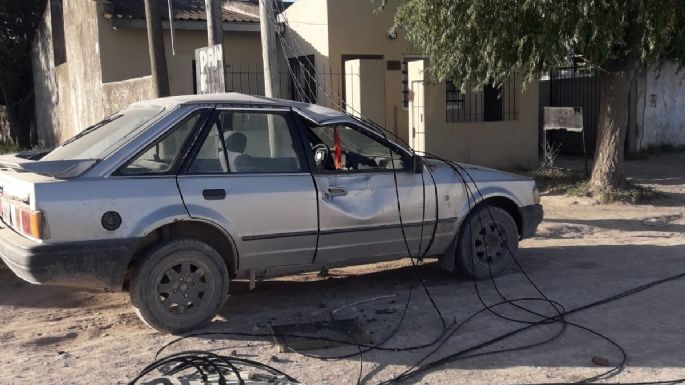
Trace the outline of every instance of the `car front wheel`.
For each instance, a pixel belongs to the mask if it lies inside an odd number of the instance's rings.
[[[505,210],[493,206],[483,205],[473,210],[464,221],[456,247],[455,262],[459,271],[473,278],[481,280],[500,275],[509,268],[513,261],[514,255],[518,248],[519,235],[517,226],[513,218]]]
[[[160,331],[177,334],[200,328],[207,325],[218,312],[227,297],[229,280],[226,265],[217,251],[209,245],[195,239],[177,239],[163,242],[149,252],[138,267],[131,281],[130,300],[139,317],[150,326]]]

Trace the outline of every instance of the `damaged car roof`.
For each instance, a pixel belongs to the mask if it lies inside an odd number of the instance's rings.
[[[257,106],[266,107],[285,107],[294,109],[304,117],[317,124],[321,124],[334,122],[349,123],[356,123],[357,121],[345,113],[329,108],[313,104],[289,100],[279,99],[231,92],[231,93],[196,95],[175,96],[157,99],[136,103],[136,105],[146,105],[157,104],[172,107],[177,105],[192,104],[225,104],[246,107],[253,107]]]

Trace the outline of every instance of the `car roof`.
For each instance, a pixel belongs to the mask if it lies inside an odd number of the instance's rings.
[[[344,123],[345,122],[356,123],[357,121],[346,113],[318,105],[290,100],[281,99],[230,92],[230,93],[195,95],[189,95],[175,96],[138,102],[135,106],[156,105],[163,105],[167,107],[171,107],[180,105],[199,104],[223,104],[241,106],[270,107],[287,107],[298,111],[301,115],[317,124],[336,122]]]

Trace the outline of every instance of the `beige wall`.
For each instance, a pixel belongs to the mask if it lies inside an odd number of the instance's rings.
[[[439,156],[452,160],[511,170],[522,170],[533,169],[538,166],[538,140],[539,84],[536,80],[523,90],[518,86],[516,95],[518,108],[517,119],[507,121],[456,123],[447,123],[445,116],[446,107],[445,94],[445,83],[425,87],[426,131],[426,150]]]
[[[286,63],[286,58],[313,55],[316,68],[330,68],[329,55],[329,27],[328,23],[329,5],[326,0],[298,0],[278,18],[282,21],[287,20],[290,28],[285,31],[285,42],[281,43],[277,38],[277,49],[278,55],[281,59],[281,65],[280,72],[286,74],[290,71]],[[330,87],[317,90],[317,100],[322,100],[334,92]],[[282,97],[287,98],[292,97],[282,90]],[[340,101],[336,101],[334,105],[341,105]],[[283,88],[287,83],[282,83]]]
[[[398,39],[390,39],[387,35],[393,24],[397,2],[389,2],[388,6],[381,12],[376,12],[378,1],[374,4],[368,0],[328,0],[330,29],[330,62],[335,66],[340,66],[342,55],[382,55],[384,66],[389,60],[396,61],[402,61],[405,56],[414,56],[418,52],[403,38],[400,32]],[[385,127],[405,140],[408,140],[408,111],[402,105],[402,75],[400,70],[386,70],[384,82],[385,86]]]
[[[63,0],[64,19],[70,21],[64,24],[67,62],[55,67],[53,55],[50,9],[48,5],[35,36],[33,51],[34,88],[36,95],[37,132],[39,146],[51,146],[61,142],[88,126],[102,119],[103,115],[101,76],[98,57],[99,49],[96,15],[98,5],[94,2],[77,0]]]
[[[101,56],[102,74],[102,79],[104,83],[120,81],[150,75],[150,68],[146,30],[137,28],[126,28],[112,29],[110,21],[100,15],[100,43],[103,48]],[[207,31],[175,30],[175,46],[176,56],[172,52],[170,31],[164,30],[165,46],[171,94],[175,95],[192,94],[193,88],[192,69],[192,63],[195,53],[195,49],[207,46]],[[246,32],[226,31],[224,35],[224,62],[230,69],[240,67],[261,68],[261,40],[258,32]]]
[[[345,62],[345,85],[346,93],[345,97],[346,103],[345,103],[348,113],[358,117],[366,117],[383,126],[385,125],[385,90],[384,77],[385,69],[384,62],[379,60],[370,60],[358,59],[356,60],[350,60]]]
[[[538,82],[531,84],[522,92],[520,78],[516,84],[516,119],[507,121],[467,123],[447,123],[445,86],[444,82],[437,85],[425,84],[426,122],[426,150],[450,159],[477,163],[489,166],[510,169],[528,169],[537,167],[538,113]],[[390,2],[383,11],[378,13],[373,2],[366,0],[299,0],[286,11],[288,15],[309,15],[309,19],[299,19],[309,24],[301,25],[292,22],[293,17],[289,16],[290,26],[298,36],[312,47],[321,47],[314,51],[323,56],[320,60],[335,68],[343,67],[342,59],[344,55],[382,55],[384,66],[389,61],[402,61],[404,57],[418,57],[418,51],[405,40],[401,31],[397,39],[390,39],[387,32],[392,28],[397,2]],[[409,139],[409,111],[402,104],[402,71],[384,69],[385,127],[405,140]],[[325,6],[327,20],[321,20],[313,15],[322,11]],[[505,90],[503,104],[510,105],[509,99],[511,92]],[[342,77],[333,79],[332,89],[336,90]]]
[[[153,97],[146,34],[144,29],[112,29],[110,21],[102,16],[102,4],[94,1],[72,0],[63,0],[67,62],[58,66],[54,66],[50,8],[48,4],[34,39],[33,56],[34,87],[36,98],[37,132],[39,145],[46,147],[60,143],[94,123],[136,101]],[[176,56],[172,55],[169,31],[164,31],[171,93],[175,95],[193,93],[192,64],[195,49],[206,45],[206,31],[178,30],[176,36]],[[248,65],[261,67],[261,53],[259,32],[225,32],[225,64],[233,66]]]

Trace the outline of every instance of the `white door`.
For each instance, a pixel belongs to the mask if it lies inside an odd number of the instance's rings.
[[[411,112],[410,133],[410,144],[414,150],[420,153],[425,153],[425,126],[424,81],[411,81],[410,91],[412,95],[412,99],[410,103]]]

